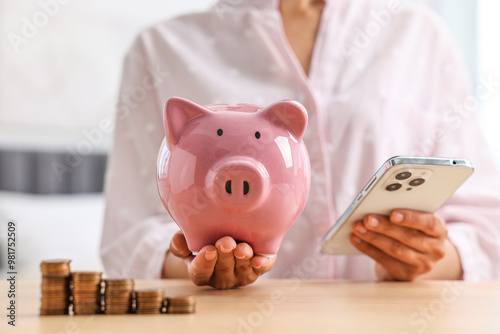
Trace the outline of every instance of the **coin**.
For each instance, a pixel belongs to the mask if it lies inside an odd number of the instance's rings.
[[[65,315],[69,314],[69,313],[68,309],[62,310],[50,310],[40,309],[40,315]]]
[[[137,297],[142,297],[163,296],[164,294],[164,290],[162,289],[144,289],[142,290],[136,290],[135,293]]]
[[[103,312],[106,314],[111,315],[116,315],[127,314],[131,312],[131,310],[129,309],[122,310],[118,309],[115,309],[111,310],[107,309]]]
[[[119,299],[124,298],[130,298],[132,294],[132,290],[128,291],[120,291],[116,292],[111,290],[110,291],[108,287],[105,291],[105,295],[106,297]]]
[[[43,302],[52,302],[59,301],[70,302],[70,297],[69,295],[53,296],[49,296],[49,297],[42,295],[40,299],[42,303]]]
[[[132,294],[135,284],[133,279],[129,278],[118,278],[114,279],[104,279],[104,314],[124,314],[129,313],[132,309],[133,303]]]
[[[157,301],[155,302],[136,302],[136,304],[135,304],[137,309],[154,308],[162,308],[164,305],[162,301]]]
[[[85,315],[99,313],[101,310],[101,288],[102,272],[82,271],[71,273],[72,281],[73,307],[73,311],[75,315]]]
[[[131,298],[122,299],[118,299],[104,298],[105,304],[106,305],[126,304],[130,305],[132,300]]]
[[[41,282],[40,315],[59,315],[68,314],[70,303],[70,265],[71,260],[43,260],[40,265],[42,276]]]
[[[183,306],[181,307],[167,307],[167,313],[174,314],[180,314],[195,313],[195,306]]]
[[[96,314],[100,312],[100,309],[87,309],[89,310],[83,309],[76,309],[78,310],[74,310],[74,314],[77,315],[91,315]]]
[[[71,274],[73,283],[90,284],[88,285],[95,284],[100,284],[102,275],[102,272],[74,272]]]
[[[61,260],[45,260],[41,262],[40,267],[43,276],[68,276],[70,273],[70,264],[71,260],[63,259],[59,259]]]
[[[130,278],[126,278],[122,279],[106,279],[104,280],[106,287],[111,287],[115,290],[119,290],[120,286],[121,287],[126,290],[129,290],[131,287],[133,290],[134,284],[134,280]]]
[[[183,297],[167,297],[167,303],[170,305],[191,305],[195,303],[195,298],[192,296],[187,296]]]
[[[49,284],[60,283],[64,282],[65,283],[70,281],[70,275],[62,276],[49,276],[43,275],[42,278],[42,284]]]
[[[68,310],[69,308],[69,303],[67,303],[65,304],[55,305],[51,305],[41,304],[41,308],[42,310],[53,311],[58,311],[58,310],[62,312]]]
[[[148,315],[155,314],[159,314],[162,312],[159,310],[136,310],[135,313],[138,314]]]
[[[195,298],[191,296],[185,296],[183,297],[170,297],[166,298],[167,309],[167,313],[175,314],[179,314],[194,313],[195,311],[195,304],[196,306]]]
[[[86,310],[95,310],[100,309],[101,305],[97,303],[81,303],[77,304],[73,304],[73,309]]]
[[[100,292],[101,288],[100,286],[96,286],[82,287],[80,286],[76,287],[74,286],[72,290],[73,292],[73,294],[95,294],[99,292]]]
[[[135,310],[137,314],[156,314],[160,313],[164,307],[164,289],[144,289],[142,290],[136,290],[135,293],[136,308]]]
[[[71,261],[70,259],[52,259],[50,260],[44,260],[41,262],[41,266],[49,266],[60,265],[64,264],[65,265],[69,265]]]
[[[68,315],[72,310],[75,315],[87,315],[99,313],[114,315],[134,313],[143,315],[164,313],[179,314],[195,313],[196,303],[194,297],[190,296],[174,297],[165,298],[163,289],[143,289],[134,291],[135,283],[132,278],[102,279],[102,272],[85,271],[75,272],[70,271],[70,260],[44,260],[40,265],[42,274],[41,289],[41,300],[40,315]]]
[[[100,302],[100,298],[99,297],[87,298],[75,297],[73,298],[73,302],[74,304],[91,303],[96,303]]]
[[[87,279],[97,277],[101,278],[102,276],[102,272],[86,271],[80,271],[76,272],[73,272],[71,273],[74,279]]]

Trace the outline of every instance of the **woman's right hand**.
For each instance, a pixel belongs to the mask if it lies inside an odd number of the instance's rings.
[[[170,249],[167,254],[167,258],[172,255],[185,261],[189,278],[198,286],[208,285],[218,289],[228,289],[247,285],[256,281],[258,277],[272,269],[277,256],[269,257],[254,255],[253,250],[248,243],[237,243],[232,237],[226,236],[221,238],[213,245],[204,246],[195,257],[189,249],[185,238],[182,232],[179,232],[174,235],[170,244]]]

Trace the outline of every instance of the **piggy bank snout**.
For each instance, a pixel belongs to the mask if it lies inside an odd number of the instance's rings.
[[[268,195],[269,177],[267,170],[261,163],[252,159],[245,157],[241,157],[222,160],[214,165],[208,172],[206,180],[206,186],[210,195],[218,205],[229,211],[236,212],[240,212],[249,211],[259,206]]]

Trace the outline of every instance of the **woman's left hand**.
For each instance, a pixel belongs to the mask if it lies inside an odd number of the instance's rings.
[[[449,249],[454,247],[447,237],[447,229],[443,220],[432,213],[424,213],[411,210],[398,210],[393,211],[389,217],[371,214],[366,216],[363,221],[356,222],[353,227],[353,233],[350,237],[351,243],[359,250],[374,259],[377,263],[376,273],[379,279],[390,280],[412,281],[421,275],[429,272],[435,267],[436,263],[444,257]]]

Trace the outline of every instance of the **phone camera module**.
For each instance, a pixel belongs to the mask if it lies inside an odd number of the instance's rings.
[[[409,182],[409,185],[413,186],[413,187],[422,185],[425,181],[425,179],[421,178],[416,178]]]
[[[412,175],[412,173],[408,171],[404,172],[402,172],[398,174],[397,174],[395,178],[398,180],[405,180],[411,177]]]
[[[388,185],[386,188],[387,191],[394,191],[399,190],[402,186],[402,184],[398,183],[395,183]]]

